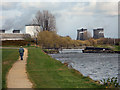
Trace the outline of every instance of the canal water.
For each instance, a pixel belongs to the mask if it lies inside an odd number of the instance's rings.
[[[51,54],[52,57],[62,62],[62,63],[66,62],[70,65],[75,69],[82,73],[85,76],[90,76],[90,78],[92,78],[94,80],[101,80],[114,77],[118,77],[118,54],[108,53],[82,53],[82,50],[80,49],[63,49],[63,51],[57,54]]]

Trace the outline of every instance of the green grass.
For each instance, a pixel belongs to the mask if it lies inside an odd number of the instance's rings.
[[[115,51],[120,51],[120,46],[118,45],[97,45],[94,47],[99,47],[106,48],[110,48]]]
[[[106,48],[110,48],[110,45],[95,45],[95,47]]]
[[[19,46],[15,45],[17,46],[11,45],[4,45],[1,47],[21,47]]]
[[[73,69],[68,69],[68,67],[63,64],[59,61],[55,60],[43,52],[42,51],[40,48],[29,48],[28,51],[29,52],[28,56],[27,71],[30,79],[33,83],[34,84],[34,88],[100,88],[101,86],[101,85],[96,83],[91,79],[87,77],[82,76],[82,74],[81,74],[77,71]]]
[[[19,54],[17,49],[2,49],[2,88],[6,88],[6,76],[9,70],[12,66],[15,61],[18,60]]]
[[[117,51],[120,51],[120,46],[116,46],[118,45],[114,46],[116,48],[113,50]]]

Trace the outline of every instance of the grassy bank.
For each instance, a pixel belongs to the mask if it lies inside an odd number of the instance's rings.
[[[116,48],[113,50],[117,51],[120,51],[120,46],[113,46]]]
[[[120,46],[118,45],[96,45],[95,47],[108,48],[110,48],[115,51],[120,51]]]
[[[2,49],[2,88],[6,88],[6,76],[9,70],[12,66],[15,61],[18,60],[19,55],[18,54],[18,50],[16,49]]]
[[[29,48],[28,51],[29,51],[28,58],[27,69],[30,80],[34,83],[34,88],[98,88],[102,85],[96,83],[91,79],[87,77],[82,76],[79,72],[72,69],[68,69],[68,67],[63,64],[59,61],[53,59],[49,56],[47,54],[43,53],[41,49],[37,48]]]

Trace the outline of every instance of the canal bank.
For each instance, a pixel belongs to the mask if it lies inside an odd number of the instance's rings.
[[[94,80],[100,80],[98,81],[105,79],[111,78],[113,77],[117,77],[118,75],[118,54],[116,53],[82,53],[82,48],[81,50],[71,49],[68,50],[64,49],[61,53],[57,54],[51,54],[52,57],[62,62],[63,63],[67,62],[70,65],[75,69],[82,73],[85,76],[90,76],[90,78],[92,78]]]
[[[98,47],[87,47],[83,50],[81,51],[84,53],[120,53],[120,51],[115,51],[110,48],[106,48]]]
[[[69,69],[66,65],[63,64],[59,61],[52,58],[48,55],[43,52],[40,48],[28,48],[28,56],[27,71],[29,75],[30,80],[34,83],[34,88],[102,88],[103,86],[93,80],[88,77],[86,77],[81,74],[77,71],[73,69]]]

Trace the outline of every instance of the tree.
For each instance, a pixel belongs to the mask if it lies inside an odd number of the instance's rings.
[[[56,31],[56,20],[53,14],[52,14],[47,10],[42,11],[44,12],[39,11],[37,12],[35,18],[33,20],[34,25],[35,24],[39,24],[42,28],[43,31],[47,31],[45,30],[52,31]]]
[[[60,47],[58,45],[60,41],[59,40],[59,36],[53,31],[42,31],[38,33],[38,39],[39,43],[38,44],[42,46],[44,48],[53,48],[56,47],[54,48],[58,47],[56,48]]]
[[[91,38],[89,39],[88,40],[92,46],[93,46],[97,45],[97,41],[95,39]]]

